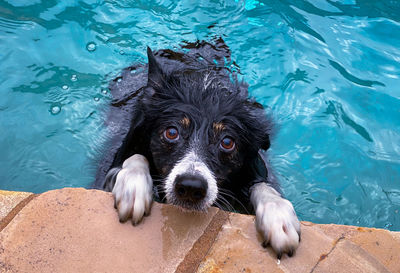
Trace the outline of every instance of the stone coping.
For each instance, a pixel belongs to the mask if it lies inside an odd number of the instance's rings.
[[[151,215],[145,218],[141,224],[134,226],[129,222],[121,224],[113,205],[112,195],[106,192],[79,188],[66,188],[51,191],[38,195],[21,192],[0,191],[0,272],[248,272],[400,272],[400,232],[392,232],[380,229],[338,225],[325,225],[302,222],[302,241],[295,255],[291,258],[284,256],[279,262],[271,249],[261,247],[261,241],[254,227],[254,216],[226,212],[212,207],[207,214],[185,212],[173,206],[153,203]]]

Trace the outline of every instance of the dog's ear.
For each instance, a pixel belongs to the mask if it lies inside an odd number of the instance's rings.
[[[261,140],[260,138],[261,144],[261,149],[266,150],[268,150],[270,147],[270,137],[272,126],[272,122],[263,109],[259,115],[260,116],[259,121],[259,126],[261,133]]]
[[[249,131],[253,133],[258,147],[256,147],[261,149],[266,150],[270,148],[270,135],[272,131],[272,121],[270,117],[266,113],[264,107],[260,104],[252,100],[248,100],[244,103],[248,108],[249,113],[251,118],[249,124]]]
[[[269,134],[267,131],[264,137],[264,139],[262,143],[261,148],[264,150],[268,150],[270,146],[270,143]]]
[[[162,84],[163,77],[163,73],[161,69],[154,56],[150,47],[147,47],[148,65],[148,86],[155,87],[160,87]]]

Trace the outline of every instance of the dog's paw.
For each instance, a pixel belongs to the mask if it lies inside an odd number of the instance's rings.
[[[256,227],[258,231],[263,237],[263,247],[270,245],[277,254],[277,256],[280,260],[282,254],[286,253],[290,256],[292,256],[299,245],[300,239],[300,224],[291,202],[281,197],[281,195],[273,188],[266,183],[256,183],[251,189],[251,200],[256,212]]]
[[[300,240],[300,223],[292,205],[288,200],[279,197],[274,200],[259,204],[256,211],[256,227],[258,231],[262,235],[264,240],[263,245],[265,248],[269,244],[277,254],[278,259],[281,259],[282,254],[287,253],[290,258],[293,255],[299,244]]]
[[[124,161],[122,168],[118,173],[116,177],[116,181],[112,192],[115,202],[115,206],[118,211],[119,219],[122,222],[126,222],[131,216],[133,225],[137,224],[142,220],[143,216],[149,214],[151,206],[153,193],[152,189],[153,185],[152,179],[150,175],[148,161],[143,155],[135,154]]]

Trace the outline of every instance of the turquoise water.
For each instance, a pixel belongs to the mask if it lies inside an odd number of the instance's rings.
[[[0,189],[40,192],[55,188],[87,186],[93,181],[97,152],[104,142],[104,107],[111,99],[106,83],[123,68],[137,61],[145,61],[145,49],[147,44],[154,49],[177,46],[182,40],[206,39],[220,34],[232,50],[233,58],[240,67],[243,78],[250,84],[250,91],[274,116],[278,129],[269,153],[273,166],[281,179],[284,193],[293,203],[301,219],[321,223],[334,223],[381,227],[400,231],[400,1],[394,1],[231,1],[69,1],[7,0],[0,3]]]

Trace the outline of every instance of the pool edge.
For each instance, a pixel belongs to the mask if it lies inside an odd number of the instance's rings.
[[[166,265],[162,270],[173,272],[185,265],[185,261],[190,257],[192,268],[197,268],[197,272],[258,272],[262,271],[281,272],[400,272],[400,264],[395,260],[400,250],[400,233],[382,229],[330,224],[318,224],[302,221],[302,241],[296,255],[289,259],[286,255],[279,262],[270,248],[265,249],[260,246],[259,239],[254,227],[254,217],[232,213],[218,213],[219,209],[212,209],[197,226],[197,235],[190,239],[182,239],[182,245],[174,245],[172,241],[169,251],[175,253],[173,257],[165,259],[165,236],[179,239],[180,233],[189,237],[191,226],[172,227],[165,224],[165,219],[180,217],[180,211],[173,209],[171,205],[154,204],[151,216],[153,224],[146,220],[136,228],[128,223],[120,224],[112,205],[112,197],[110,193],[80,188],[65,188],[50,191],[37,195],[31,193],[0,191],[0,207],[8,213],[0,218],[4,226],[0,231],[0,269],[5,268],[6,272],[23,271],[51,272],[52,270],[73,272],[78,269],[91,269],[98,261],[99,253],[112,257],[113,263],[104,263],[101,268],[104,272],[117,269],[121,272],[136,268],[142,262],[131,257],[137,250],[137,246],[127,244],[123,241],[135,240],[139,233],[148,248],[161,256],[151,258],[163,260]],[[112,229],[121,233],[103,236],[104,244],[98,240],[108,226]],[[154,231],[162,230],[161,234],[162,242],[154,240]],[[83,230],[93,230],[86,238],[81,238]],[[78,257],[76,253],[86,249],[92,250],[83,252],[86,257]],[[137,255],[144,261],[149,258],[139,251]],[[118,235],[123,233],[126,239],[117,242]],[[92,221],[100,221],[101,225],[92,226]],[[54,248],[58,245],[59,256],[54,254]],[[60,234],[69,234],[68,238],[61,239]],[[177,229],[167,236],[164,231]],[[212,226],[219,222],[217,231]],[[198,247],[204,244],[210,245],[206,248]],[[78,238],[79,245],[73,243]]]

